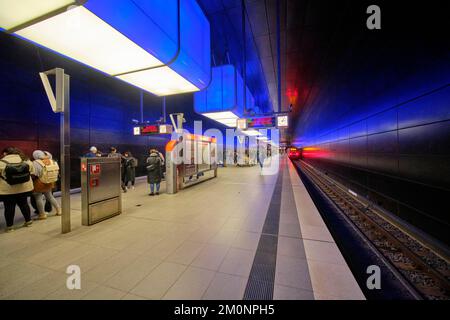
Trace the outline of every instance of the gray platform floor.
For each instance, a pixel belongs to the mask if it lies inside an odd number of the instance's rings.
[[[165,194],[163,183],[160,196],[148,197],[148,185],[140,181],[134,189],[123,195],[123,214],[92,226],[81,226],[80,194],[72,195],[72,233],[60,235],[60,218],[52,215],[46,221],[36,221],[31,228],[19,228],[13,233],[0,233],[0,299],[242,299],[246,289],[277,180],[277,175],[262,176],[258,167],[234,168],[236,167],[219,168],[219,177],[186,189],[174,195]],[[297,174],[289,161],[282,161],[283,174],[279,215],[275,272],[272,299],[365,299]],[[81,269],[81,290],[69,290],[66,285],[68,265],[78,265]],[[20,226],[20,212],[16,216],[17,225]]]

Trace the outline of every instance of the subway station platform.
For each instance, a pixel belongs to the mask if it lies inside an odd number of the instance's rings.
[[[123,214],[89,227],[81,226],[81,194],[72,195],[72,233],[60,235],[60,218],[53,216],[44,221],[36,221],[31,228],[19,228],[13,233],[3,234],[4,221],[1,221],[0,246],[0,299],[296,299],[308,300],[333,299],[364,299],[364,296],[292,164],[283,157],[278,175],[261,176],[259,167],[228,167],[219,169],[218,177],[184,190],[174,195],[166,194],[162,183],[161,195],[150,197],[145,179],[138,182],[135,189],[123,194]],[[68,265],[78,265],[81,269],[81,290],[68,290],[66,285]],[[16,213],[16,225],[20,224],[21,214]]]

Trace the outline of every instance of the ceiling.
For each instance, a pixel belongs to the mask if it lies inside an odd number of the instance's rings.
[[[211,25],[213,61],[216,65],[227,63],[235,64],[242,75],[246,74],[246,82],[262,112],[287,112],[292,103],[291,122],[288,132],[284,134],[284,139],[291,140],[298,129],[307,130],[311,120],[327,117],[326,125],[333,126],[338,113],[352,112],[358,108],[357,96],[364,91],[376,89],[386,83],[386,78],[406,53],[403,49],[415,44],[420,33],[424,39],[435,37],[442,43],[442,39],[435,30],[442,30],[445,18],[439,19],[434,18],[444,7],[445,1],[428,1],[427,6],[413,5],[406,1],[377,0],[377,4],[382,8],[382,30],[372,31],[366,27],[367,7],[374,3],[366,0],[198,0],[209,20]],[[337,87],[340,80],[339,99],[332,103],[341,106],[341,110],[329,110],[325,113],[319,114],[318,107],[339,93],[332,93]],[[352,81],[360,84],[356,92],[349,87]],[[376,75],[378,80],[370,82],[371,74]],[[398,60],[394,58],[394,52],[398,53]],[[278,85],[278,72],[280,76],[280,85]],[[242,32],[245,24],[245,38]],[[281,106],[278,102],[280,92]]]
[[[337,25],[344,15],[348,6],[348,1],[304,0],[198,0],[211,23],[212,41],[213,65],[219,65],[230,62],[235,65],[243,75],[243,61],[246,60],[245,69],[247,85],[255,97],[257,103],[265,113],[288,111],[291,103],[293,113],[291,118],[294,120],[308,100],[313,98],[320,71],[330,54],[330,49]],[[245,39],[243,35],[243,12],[245,17]],[[278,69],[280,74],[280,87],[278,83]],[[278,93],[280,93],[281,106],[278,102]],[[244,44],[246,49],[244,58]]]

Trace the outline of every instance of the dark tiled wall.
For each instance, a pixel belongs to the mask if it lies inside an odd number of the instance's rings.
[[[450,86],[446,85],[420,96],[401,103],[394,107],[333,131],[319,138],[317,144],[311,145],[312,149],[304,151],[304,156],[307,161],[322,168],[355,191],[369,198],[400,217],[445,242],[450,244]]]

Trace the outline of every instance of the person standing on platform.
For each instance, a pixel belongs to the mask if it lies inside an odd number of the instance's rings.
[[[84,155],[84,157],[89,158],[93,158],[98,157],[98,149],[94,146],[92,146],[89,150],[89,152]]]
[[[114,147],[110,147],[110,153],[106,156],[109,158],[120,158],[121,160],[121,187],[123,191],[123,192],[127,192],[127,189],[124,182],[124,165],[125,159],[123,155],[120,153],[116,151],[118,150]]]
[[[109,158],[122,158],[122,156],[118,151],[117,153],[117,149],[114,147],[110,147],[110,153],[106,156]]]
[[[161,176],[163,178],[165,178],[166,167],[165,166],[165,158],[163,154],[164,153],[162,153],[157,150],[157,152],[159,155],[161,159],[161,171],[162,169]]]
[[[61,216],[61,207],[51,192],[55,186],[55,184],[58,180],[59,172],[59,166],[52,158],[51,154],[47,152],[39,150],[37,150],[33,152],[33,164],[35,171],[33,175],[33,182],[34,188],[33,195],[39,215],[38,219],[42,220],[48,218],[44,207],[43,194],[47,201],[51,203],[52,207],[56,210],[56,215]]]
[[[146,161],[147,176],[147,180],[150,185],[150,196],[159,195],[160,185],[162,177],[162,167],[161,165],[162,161],[160,155],[156,149],[151,149],[150,154]]]
[[[24,154],[20,149],[13,147],[4,148],[0,162],[0,199],[4,204],[4,211],[6,223],[6,232],[10,232],[14,231],[13,224],[14,226],[15,209],[17,205],[20,209],[25,219],[24,227],[30,227],[32,224],[30,208],[28,204],[27,199],[33,190],[33,184],[31,176],[35,172],[33,164]]]
[[[131,184],[132,189],[135,189],[135,172],[137,165],[137,159],[132,156],[131,152],[128,151],[124,153],[123,170],[123,178],[124,186],[127,190],[129,186],[129,182]]]

